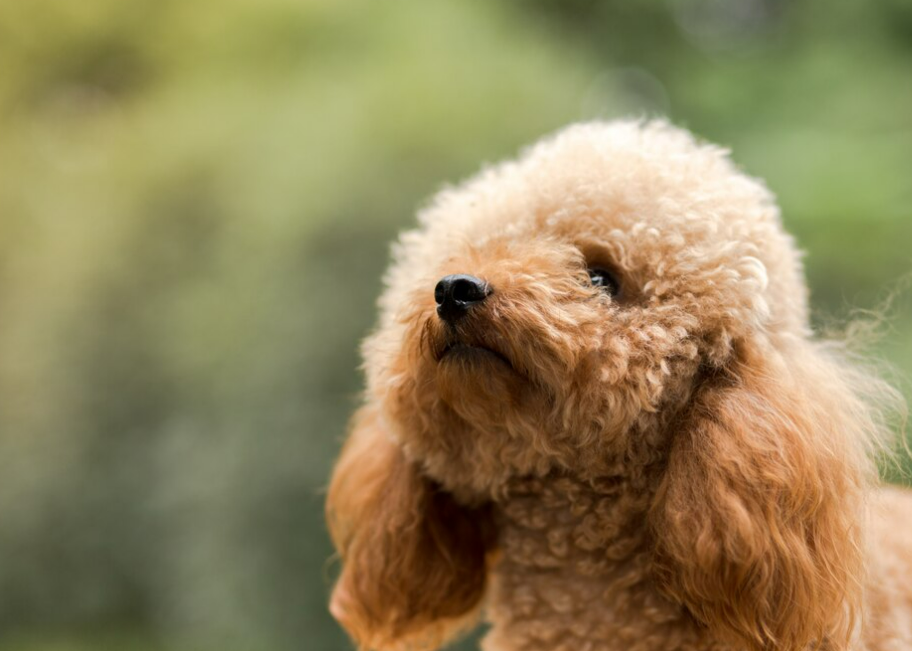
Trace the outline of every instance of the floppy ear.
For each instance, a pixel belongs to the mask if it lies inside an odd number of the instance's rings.
[[[848,648],[862,589],[862,492],[872,472],[869,450],[881,428],[877,415],[862,396],[882,388],[892,395],[892,389],[838,358],[838,354],[822,344],[793,340],[785,343],[740,342],[729,367],[708,374],[673,436],[669,464],[650,515],[656,547],[655,570],[660,586],[718,638],[751,651],[803,651],[814,642],[834,651]]]
[[[472,623],[486,585],[486,551],[490,533],[485,512],[465,509],[423,475],[415,464],[405,458],[399,445],[385,434],[375,409],[367,405],[355,416],[353,429],[333,473],[326,506],[329,528],[344,565],[331,598],[330,611],[360,646],[366,649],[434,649]]]

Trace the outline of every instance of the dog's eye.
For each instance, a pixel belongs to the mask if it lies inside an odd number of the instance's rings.
[[[620,292],[620,283],[615,274],[603,268],[589,268],[588,272],[592,286],[601,288],[611,296],[616,297]]]

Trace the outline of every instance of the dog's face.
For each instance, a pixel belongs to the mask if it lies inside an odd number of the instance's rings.
[[[780,227],[778,213],[763,186],[735,171],[721,150],[696,144],[688,135],[661,124],[622,124],[576,126],[528,152],[520,161],[488,170],[463,186],[443,192],[421,216],[422,228],[402,236],[383,299],[380,329],[365,345],[370,393],[381,402],[386,421],[409,455],[447,488],[469,498],[487,496],[510,477],[561,469],[585,476],[621,473],[626,465],[647,463],[666,437],[664,422],[686,404],[703,372],[725,365],[737,341],[760,331],[801,335],[806,323],[805,296],[797,254]]]

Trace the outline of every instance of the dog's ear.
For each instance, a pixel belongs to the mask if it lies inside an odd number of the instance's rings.
[[[729,367],[707,373],[687,412],[675,425],[667,470],[649,516],[656,547],[655,566],[657,583],[717,637],[749,651],[802,651],[815,642],[833,650],[846,649],[859,605],[862,577],[862,493],[872,471],[868,445],[882,428],[861,395],[886,385],[858,370],[822,344],[794,340],[788,344],[738,343]]]
[[[483,509],[470,510],[457,504],[452,497],[422,475],[418,467],[404,456],[401,448],[385,432],[374,407],[367,406],[356,415],[352,431],[334,471],[326,505],[328,525],[344,566],[331,598],[330,611],[362,649],[403,649],[416,650],[436,648],[472,624],[486,585],[486,553],[491,536],[487,515]]]

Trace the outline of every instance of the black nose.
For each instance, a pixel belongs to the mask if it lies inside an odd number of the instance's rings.
[[[482,280],[473,276],[461,274],[444,276],[437,284],[434,293],[438,315],[445,321],[452,323],[464,316],[472,306],[481,302],[491,293],[487,284]]]

